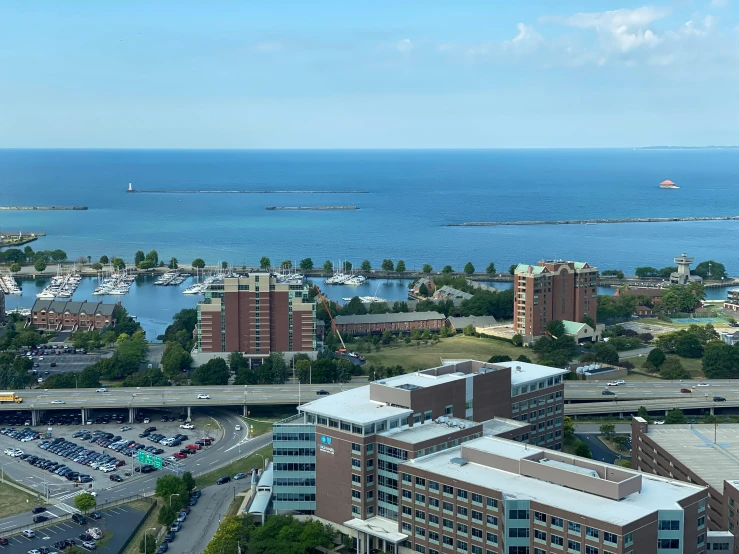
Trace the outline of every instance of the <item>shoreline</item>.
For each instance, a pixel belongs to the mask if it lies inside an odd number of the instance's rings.
[[[0,206],[0,210],[9,211],[81,211],[85,211],[89,209],[87,206]]]

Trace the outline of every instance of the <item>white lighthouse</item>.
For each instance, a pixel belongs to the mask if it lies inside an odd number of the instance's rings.
[[[132,186],[132,183],[129,183],[128,186],[127,192],[134,192],[134,190]]]

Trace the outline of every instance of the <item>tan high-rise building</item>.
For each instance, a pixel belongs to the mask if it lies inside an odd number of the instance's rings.
[[[197,346],[198,352],[235,352],[266,357],[272,352],[307,352],[315,350],[315,303],[308,300],[308,286],[303,284],[279,283],[275,277],[266,272],[258,272],[242,277],[225,278],[222,283],[213,284],[208,288],[205,301],[198,303]]]
[[[524,336],[537,337],[543,335],[549,322],[553,320],[581,322],[586,315],[596,322],[597,302],[597,269],[586,263],[557,260],[555,261],[540,261],[537,265],[519,264],[514,271],[514,331]]]

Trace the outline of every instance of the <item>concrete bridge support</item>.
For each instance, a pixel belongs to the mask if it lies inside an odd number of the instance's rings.
[[[191,419],[191,407],[189,406],[187,406],[187,421],[190,421]]]
[[[31,410],[31,417],[32,427],[36,427],[38,425],[39,413],[37,410]]]
[[[710,413],[711,415],[715,415],[714,411],[714,407],[711,407],[710,409]]]
[[[241,414],[245,417],[249,415],[248,405],[244,404],[243,409],[243,413]]]
[[[136,416],[136,408],[132,407],[129,407],[129,418],[128,422],[130,423],[134,423]]]
[[[86,423],[88,420],[88,410],[85,408],[81,408],[81,413],[82,425],[86,425]]]

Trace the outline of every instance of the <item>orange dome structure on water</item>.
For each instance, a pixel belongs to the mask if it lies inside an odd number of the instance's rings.
[[[660,188],[677,189],[679,188],[675,183],[670,180],[666,180],[660,183]]]

